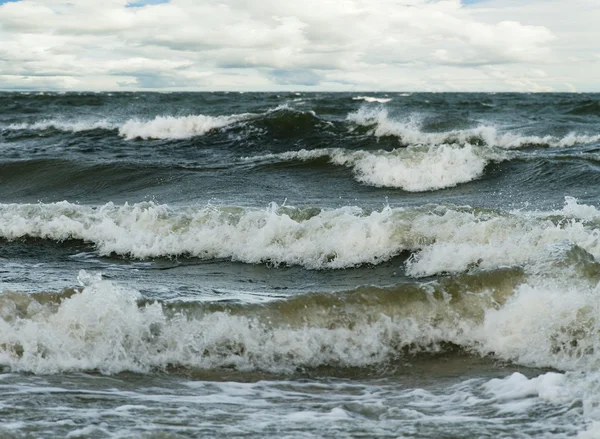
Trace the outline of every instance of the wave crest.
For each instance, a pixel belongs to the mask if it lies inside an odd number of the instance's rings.
[[[371,186],[400,188],[410,192],[418,192],[435,190],[452,187],[479,178],[488,164],[493,161],[499,162],[508,158],[503,152],[481,149],[469,144],[462,146],[441,144],[428,147],[411,147],[396,149],[389,151],[350,151],[338,148],[306,150],[243,158],[247,161],[278,160],[297,160],[308,161],[328,156],[331,163],[352,168],[357,181]]]
[[[356,100],[361,100],[370,103],[386,103],[390,102],[393,98],[382,98],[367,96],[358,96],[351,99]]]
[[[54,130],[77,133],[86,131],[101,130],[114,130],[119,128],[119,124],[106,120],[78,120],[74,121],[58,120],[44,120],[32,123],[26,123],[12,124],[7,126],[6,129],[14,131],[26,130],[39,131],[54,129]]]
[[[119,134],[129,140],[137,138],[146,139],[184,139],[205,134],[212,130],[222,128],[247,119],[251,116],[246,114],[241,115],[219,116],[194,115],[181,117],[163,116],[157,116],[151,121],[130,120],[124,123],[119,129]]]
[[[364,107],[356,112],[349,114],[347,120],[361,126],[373,127],[371,133],[377,137],[390,136],[397,137],[405,145],[471,144],[512,149],[530,146],[567,147],[582,144],[600,142],[600,134],[591,135],[585,134],[571,133],[563,137],[547,136],[528,136],[517,133],[510,133],[500,134],[496,127],[483,125],[475,128],[442,132],[422,132],[414,118],[404,121],[391,119],[386,108],[373,109]]]

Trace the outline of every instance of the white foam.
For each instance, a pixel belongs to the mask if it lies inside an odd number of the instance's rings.
[[[482,175],[485,168],[490,162],[506,160],[507,155],[488,148],[480,148],[467,144],[461,146],[443,144],[428,146],[411,146],[390,151],[350,151],[338,148],[309,150],[304,150],[246,158],[248,161],[271,160],[311,160],[321,157],[329,157],[332,163],[351,168],[357,181],[371,186],[400,188],[412,192],[428,191],[451,187],[477,179]]]
[[[548,372],[535,377],[529,378],[517,372],[503,379],[493,379],[483,384],[482,389],[485,396],[481,403],[491,407],[500,415],[512,417],[516,416],[520,417],[527,416],[541,426],[534,429],[539,432],[542,425],[548,427],[548,434],[552,430],[551,423],[570,434],[553,434],[552,437],[570,437],[578,433],[578,438],[593,438],[597,437],[600,414],[597,408],[600,402],[598,395],[600,389],[598,372],[570,372],[564,373]],[[541,417],[537,416],[541,413],[545,414]]]
[[[132,119],[124,123],[119,129],[119,134],[129,140],[137,138],[148,139],[183,139],[203,135],[214,129],[222,128],[247,119],[252,116],[248,114],[239,114],[241,115],[219,116],[193,115],[180,117],[166,116],[156,116],[153,120],[147,121]]]
[[[567,216],[584,220],[590,220],[600,218],[600,210],[593,206],[585,204],[580,204],[574,197],[567,196],[565,199],[565,205],[561,211],[557,213],[566,215]]]
[[[502,402],[507,401],[521,399],[534,396],[553,403],[563,403],[570,400],[572,396],[565,392],[566,377],[563,373],[549,372],[530,379],[520,373],[517,372],[503,379],[492,379],[484,385],[485,390],[493,395],[496,401]]]
[[[351,99],[356,100],[361,100],[370,103],[386,103],[390,102],[393,98],[382,98],[367,96],[358,96]]]
[[[119,124],[106,120],[77,120],[73,121],[61,120],[45,120],[32,123],[11,124],[5,129],[14,130],[42,130],[54,129],[67,132],[80,132],[100,129],[105,130],[113,130],[118,128]]]
[[[471,181],[481,176],[486,165],[491,161],[491,157],[486,157],[483,151],[479,151],[471,145],[460,147],[449,145],[440,145],[424,148],[413,148],[397,149],[390,152],[380,151],[373,153],[363,151],[351,153],[340,150],[330,157],[333,163],[352,167],[358,181],[372,186],[401,188],[407,191],[416,192],[440,189]]]
[[[582,370],[597,369],[600,364],[600,346],[596,335],[600,329],[600,322],[597,318],[600,314],[600,286],[568,278],[563,280],[551,279],[544,279],[519,286],[506,303],[500,308],[487,310],[480,332],[481,350],[494,353],[501,358],[530,366],[553,367],[564,370]]]
[[[483,125],[472,129],[456,130],[445,132],[421,132],[419,121],[414,117],[403,121],[390,118],[386,108],[361,108],[356,112],[349,114],[347,118],[351,122],[364,126],[374,126],[372,134],[378,137],[387,136],[396,136],[406,145],[434,145],[452,143],[460,144],[482,142],[489,146],[511,149],[530,146],[566,147],[581,144],[600,142],[600,134],[592,135],[571,133],[563,137],[545,136],[528,136],[517,133],[508,133],[500,134],[496,127]]]

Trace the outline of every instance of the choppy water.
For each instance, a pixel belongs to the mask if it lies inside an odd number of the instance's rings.
[[[461,437],[597,437],[600,433],[600,262],[600,96],[592,94],[374,94],[102,93],[98,94],[0,93],[0,435],[4,437]]]

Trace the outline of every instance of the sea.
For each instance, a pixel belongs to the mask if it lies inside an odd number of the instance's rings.
[[[0,92],[0,438],[600,438],[600,94],[424,93],[176,93],[138,92],[96,93]]]

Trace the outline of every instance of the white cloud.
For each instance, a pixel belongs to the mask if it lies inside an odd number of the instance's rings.
[[[557,0],[493,0],[466,6],[455,0],[305,0],[301,2],[273,0],[171,0],[167,3],[128,8],[128,0],[80,0],[76,2],[53,0],[23,0],[0,5],[0,88],[117,89],[121,88],[226,89],[262,90],[280,89],[467,90],[580,90],[596,88],[595,79],[600,71],[596,45],[600,32],[594,24],[600,17],[600,7],[594,4],[595,0],[574,0],[569,3]],[[583,10],[574,20],[564,20],[565,14]]]

